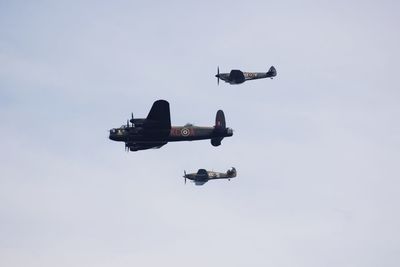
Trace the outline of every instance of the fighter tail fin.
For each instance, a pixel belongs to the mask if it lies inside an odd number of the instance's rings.
[[[232,169],[228,170],[227,172],[227,176],[231,178],[235,177],[237,176],[237,172],[235,168],[233,166]]]
[[[271,66],[267,73],[267,77],[273,78],[274,77],[277,75],[277,72],[274,66]]]

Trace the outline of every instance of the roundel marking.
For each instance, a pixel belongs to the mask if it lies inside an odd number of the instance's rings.
[[[190,130],[187,128],[182,128],[181,131],[181,135],[184,136],[189,136],[190,134]]]

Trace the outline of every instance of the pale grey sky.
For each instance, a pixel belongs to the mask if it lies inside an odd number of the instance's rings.
[[[399,167],[400,149],[400,83],[398,79],[400,57],[399,2],[390,1],[112,1],[0,1],[0,200],[0,266],[97,266],[222,266],[327,267],[380,266],[397,267],[400,263]],[[215,148],[207,141],[168,144],[161,149],[125,154],[123,145],[108,140],[108,129],[122,125],[133,111],[136,117],[145,117],[156,99],[167,99],[171,105],[172,124],[179,125],[190,122],[200,125],[213,125],[216,110],[224,109],[228,125],[235,130],[234,136],[223,141],[222,146]],[[214,77],[218,64],[223,72],[235,68],[250,71],[265,71],[273,64],[279,75],[273,80],[260,80],[233,86],[223,83],[218,86]],[[183,183],[182,170],[196,171],[199,167],[224,171],[233,165],[238,169],[238,178],[231,181],[212,181],[201,187]]]

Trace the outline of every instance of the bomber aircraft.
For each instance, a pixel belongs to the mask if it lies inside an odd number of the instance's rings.
[[[216,116],[215,126],[211,127],[203,127],[195,126],[191,124],[187,124],[183,126],[171,126],[169,102],[163,100],[158,100],[154,102],[147,118],[133,119],[133,113],[131,119],[127,120],[127,124],[117,128],[110,129],[109,140],[124,142],[126,151],[135,151],[153,148],[160,148],[169,142],[178,141],[189,141],[210,139],[213,146],[219,146],[224,137],[229,137],[233,135],[233,129],[226,127],[225,118],[224,114],[222,110],[218,110]]]
[[[217,77],[218,84],[219,86],[219,81],[220,79],[230,84],[240,84],[246,81],[251,80],[266,78],[271,78],[271,79],[277,75],[277,72],[274,66],[271,66],[268,72],[243,72],[240,70],[231,70],[230,73],[220,73],[219,70],[219,66],[217,69],[217,74],[214,76]]]
[[[204,169],[199,169],[197,173],[193,173],[187,174],[185,170],[184,173],[185,183],[186,185],[186,179],[192,180],[195,184],[196,185],[202,185],[209,181],[209,180],[220,179],[226,179],[230,180],[232,178],[236,177],[237,173],[235,168],[233,167],[225,173],[210,171],[208,171]]]

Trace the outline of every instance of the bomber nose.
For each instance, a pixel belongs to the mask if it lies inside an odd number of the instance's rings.
[[[115,138],[114,134],[113,129],[110,129],[109,132],[109,139],[111,140],[115,140]]]

